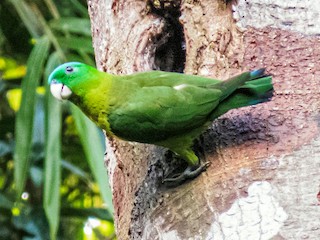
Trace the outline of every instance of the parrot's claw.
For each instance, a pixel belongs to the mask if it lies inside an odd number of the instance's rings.
[[[193,179],[197,177],[198,176],[209,167],[210,163],[211,162],[205,162],[205,163],[195,166],[188,166],[185,170],[185,171],[180,174],[174,176],[170,178],[164,178],[162,182],[166,185],[171,186],[175,186],[179,185],[187,180]]]

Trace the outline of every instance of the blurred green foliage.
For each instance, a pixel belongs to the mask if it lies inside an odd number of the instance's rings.
[[[101,132],[76,108],[65,102],[57,102],[48,91],[47,78],[51,71],[60,64],[67,61],[79,61],[94,65],[90,26],[85,0],[38,0],[34,1],[20,0],[0,0],[0,7],[0,239],[102,239],[114,239],[111,195],[106,170],[103,165],[104,138]]]

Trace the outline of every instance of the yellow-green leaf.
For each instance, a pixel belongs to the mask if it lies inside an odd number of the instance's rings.
[[[45,145],[46,150],[45,153],[45,170],[44,193],[44,208],[48,221],[50,229],[50,235],[52,240],[56,239],[56,235],[58,230],[60,215],[60,194],[61,172],[61,107],[61,103],[55,99],[54,99],[49,90],[46,96],[45,119],[46,138]],[[59,55],[55,53],[50,56],[46,67],[45,74],[45,78],[47,79],[51,71],[61,63],[59,59]],[[47,90],[49,87],[47,85]]]
[[[112,193],[110,188],[108,179],[107,170],[104,165],[103,155],[103,144],[101,140],[98,129],[74,104],[71,109],[75,120],[76,125],[80,138],[82,144],[91,170],[99,186],[100,191],[101,195],[107,206],[109,211],[113,213],[112,197]]]
[[[21,105],[17,113],[15,125],[15,135],[16,143],[14,157],[14,178],[17,196],[19,200],[27,179],[29,173],[31,142],[32,144],[33,122],[36,99],[36,88],[38,85],[42,75],[44,63],[48,55],[48,51],[50,46],[50,41],[44,37],[37,41],[27,61],[27,73],[22,82],[22,90]]]
[[[18,89],[14,89],[8,90],[6,96],[8,100],[9,105],[16,113],[19,110],[21,101],[21,90],[20,88]]]
[[[18,66],[14,68],[9,69],[5,71],[4,72],[2,76],[3,79],[6,80],[21,78],[25,76],[26,72],[26,66],[25,66],[21,65],[23,66]]]
[[[22,92],[20,88],[16,88],[18,89],[14,89],[8,90],[6,96],[8,100],[9,106],[16,112],[18,111],[20,107],[21,101]],[[44,95],[45,91],[45,88],[43,87],[37,87],[36,89],[36,93],[39,95]]]

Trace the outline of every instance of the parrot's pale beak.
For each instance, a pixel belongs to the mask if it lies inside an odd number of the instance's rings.
[[[59,100],[63,100],[68,99],[72,94],[72,90],[71,92],[70,88],[65,85],[61,83],[58,83],[54,81],[50,84],[50,90],[53,96]]]

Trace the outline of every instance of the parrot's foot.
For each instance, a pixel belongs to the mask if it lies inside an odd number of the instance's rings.
[[[185,170],[185,171],[180,174],[176,175],[171,178],[164,178],[162,182],[166,185],[171,186],[175,186],[179,185],[188,180],[194,179],[195,178],[201,174],[201,173],[207,169],[210,164],[210,162],[206,162],[204,163],[199,165],[193,166],[188,166]]]

